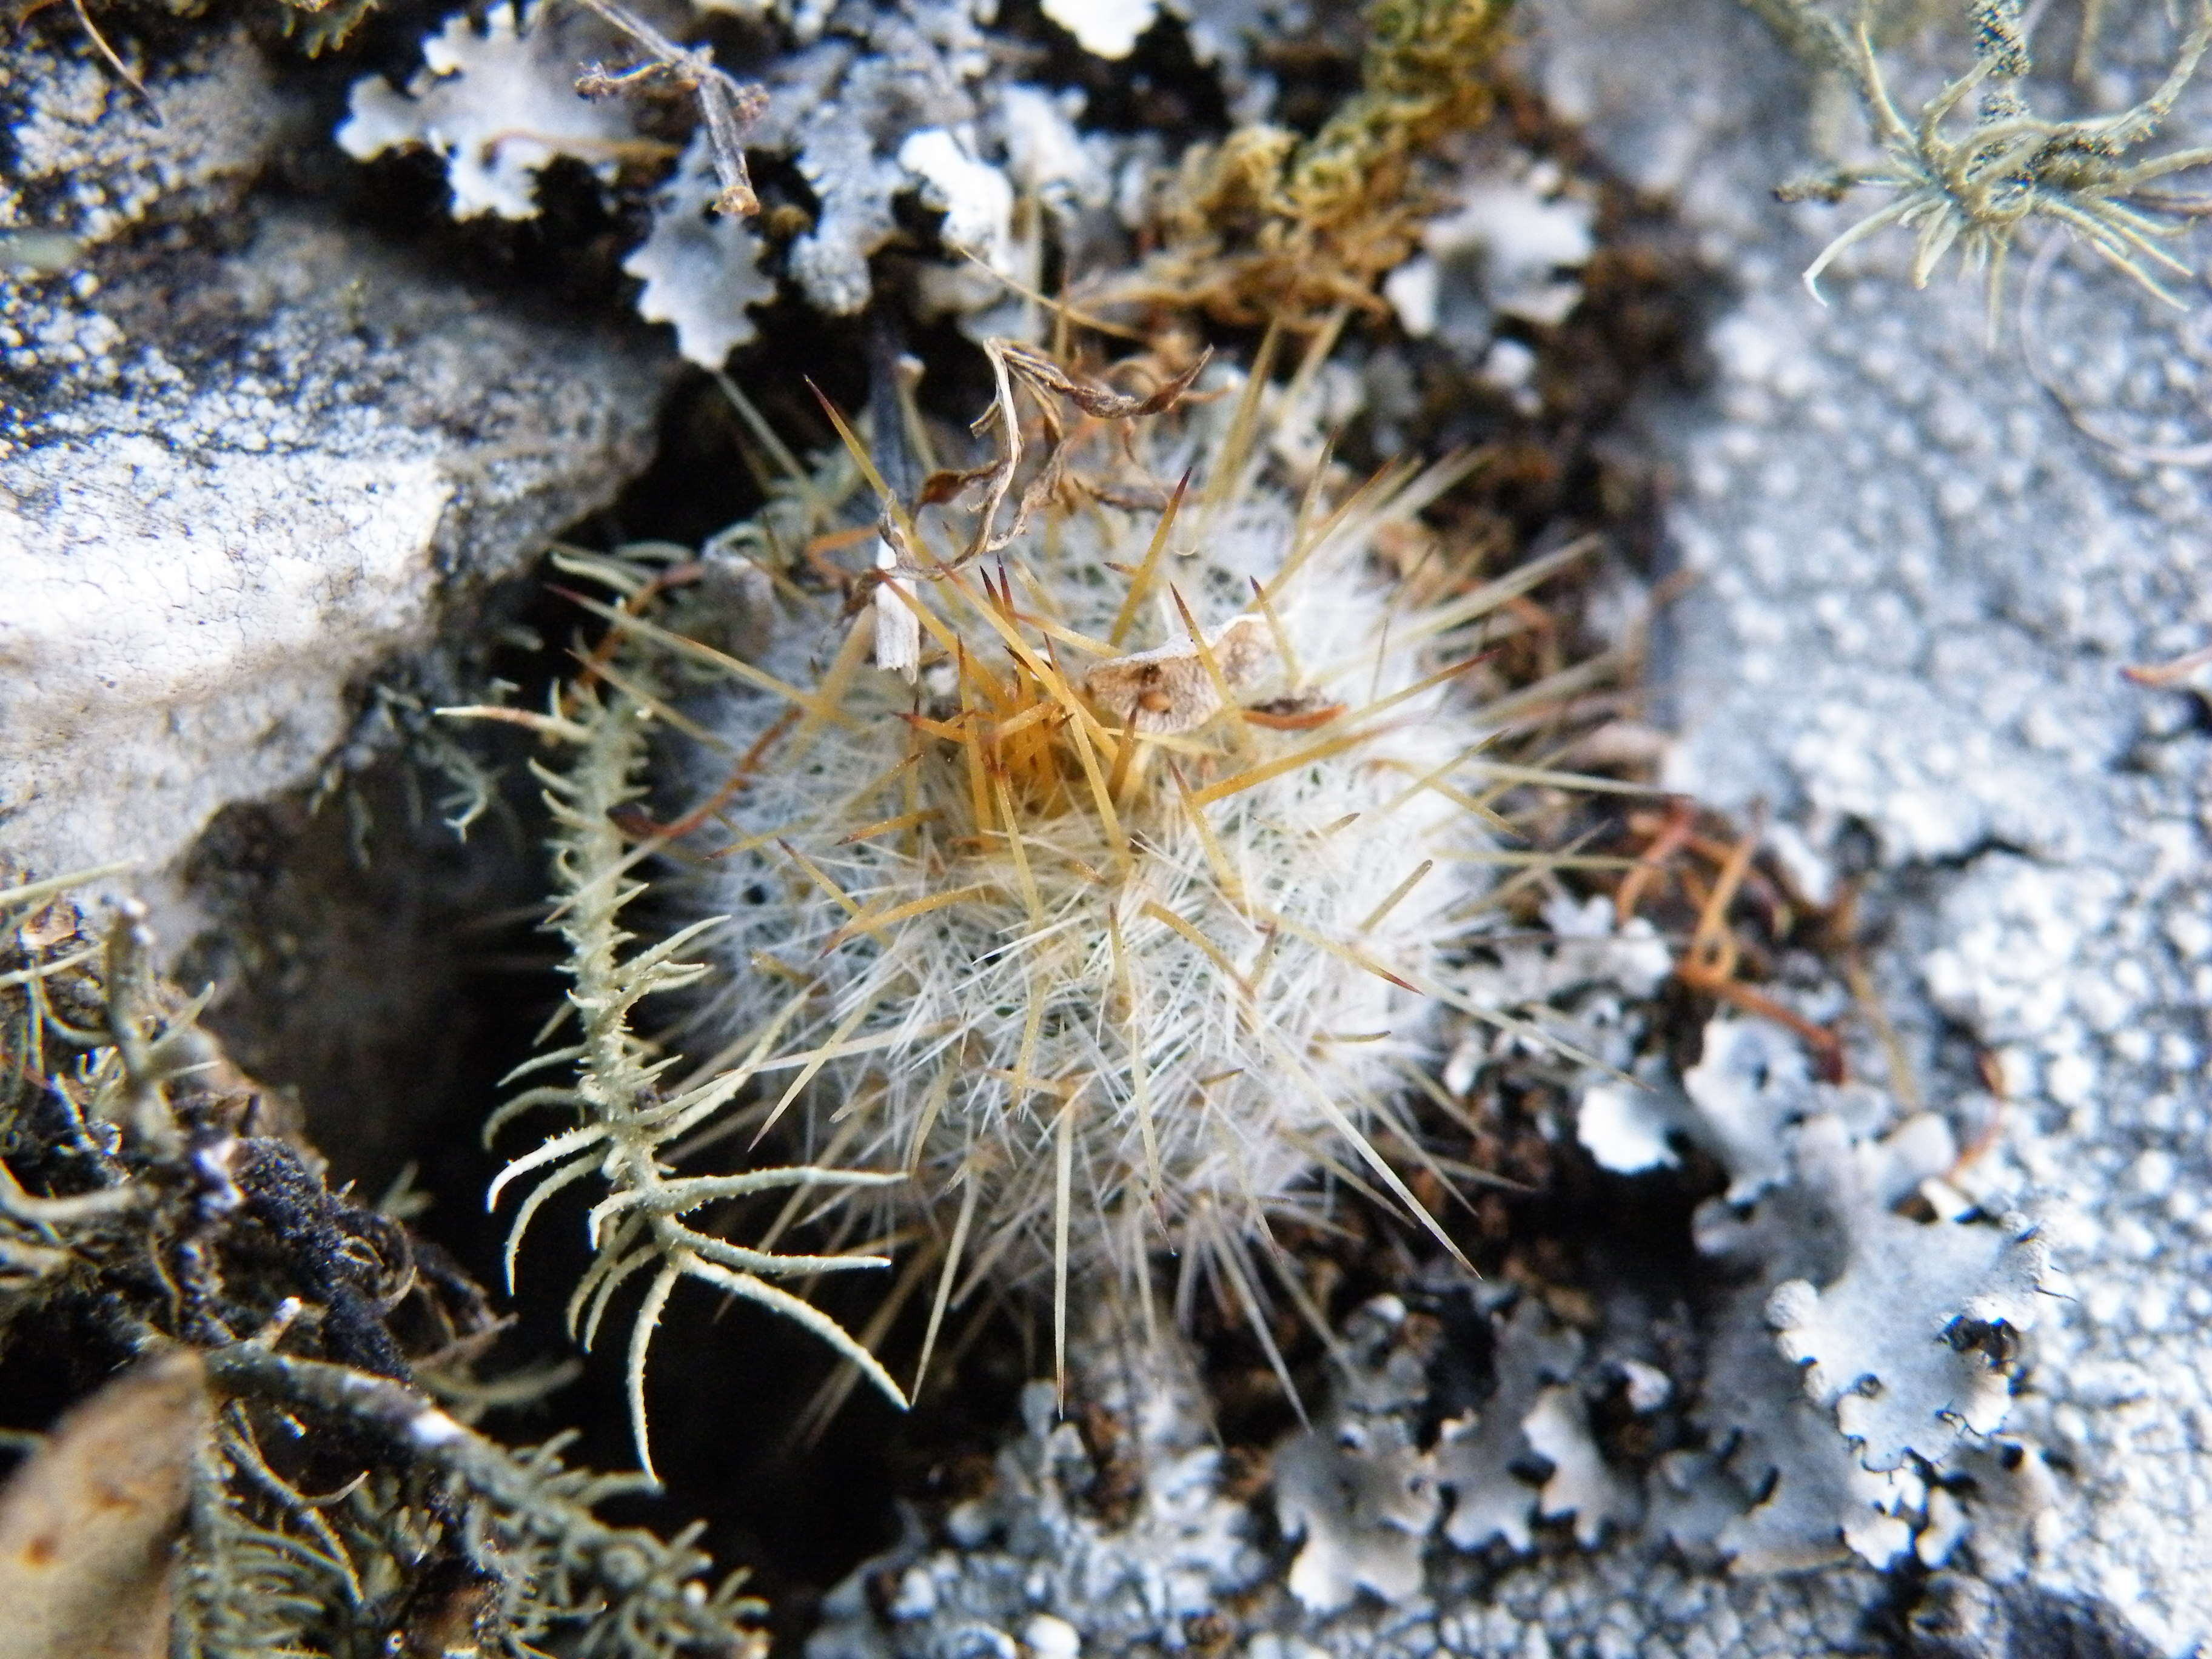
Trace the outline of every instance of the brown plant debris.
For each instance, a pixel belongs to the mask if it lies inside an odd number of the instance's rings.
[[[1272,322],[1310,332],[1340,307],[1382,315],[1388,308],[1375,289],[1381,276],[1413,252],[1426,204],[1417,186],[1417,161],[1449,134],[1472,129],[1492,112],[1494,87],[1482,71],[1502,40],[1508,0],[1376,0],[1369,6],[1361,87],[1310,139],[1266,123],[1240,128],[1218,144],[1191,148],[1160,215],[1164,247],[1133,275],[1106,285],[1103,299],[1196,308],[1225,324],[1250,326]]]

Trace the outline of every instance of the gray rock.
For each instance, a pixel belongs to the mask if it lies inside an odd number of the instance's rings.
[[[1668,526],[1681,562],[1703,579],[1676,611],[1663,680],[1682,733],[1668,781],[1732,810],[1763,798],[1826,847],[1857,825],[1877,849],[1869,910],[1898,919],[1879,971],[1930,1098],[1956,1103],[1979,1088],[1936,1042],[1946,1021],[1996,1053],[2010,1097],[1996,1146],[1956,1177],[1975,1195],[2033,1212],[2079,1294],[2047,1307],[2012,1428],[2057,1454],[2058,1508],[2038,1523],[2027,1570],[2040,1593],[2104,1599],[2153,1649],[2174,1651],[2212,1637],[2212,1468],[2205,1147],[2212,1102],[2202,1070],[2212,945],[2204,863],[2209,750],[2194,695],[2130,685],[2119,670],[2197,647],[2212,630],[2212,589],[2203,580],[2206,475],[2145,453],[2182,458],[2212,427],[2201,404],[2207,318],[2154,312],[2078,254],[2015,258],[2008,331],[1994,350],[1984,343],[1980,285],[1947,270],[1916,294],[1903,276],[1909,235],[1865,242],[1824,279],[1826,310],[1796,281],[1821,244],[1871,205],[1780,207],[1770,186],[1810,169],[1805,75],[1723,0],[1547,0],[1536,58],[1542,88],[1636,182],[1671,191],[1737,295],[1713,332],[1717,380],[1695,404],[1647,410],[1647,429],[1680,482]],[[2099,107],[2124,104],[2160,51],[2157,8],[2135,8],[2107,24]],[[2170,124],[2174,143],[2208,128],[2201,87]],[[2013,1638],[1973,1652],[2056,1651]],[[2021,324],[2040,355],[2047,391],[2022,353]],[[1927,48],[1961,68],[1961,40]]]
[[[0,339],[9,342],[0,464],[0,852],[43,872],[128,860],[159,866],[189,845],[217,808],[307,781],[347,732],[364,678],[428,644],[444,607],[471,586],[519,568],[559,527],[605,501],[648,458],[659,375],[646,337],[544,321],[404,261],[363,233],[290,210],[228,216],[229,252],[210,248],[198,215],[228,205],[281,136],[254,49],[232,40],[208,48],[152,84],[168,125],[152,130],[112,82],[93,95],[80,69],[20,51],[0,91],[15,99],[15,153],[36,159],[0,212],[74,240],[70,271],[0,280]]]
[[[40,265],[154,222],[209,216],[230,209],[286,136],[296,133],[306,112],[278,91],[264,60],[240,28],[200,36],[147,79],[149,109],[90,50],[65,51],[35,39],[18,38],[0,52],[0,126],[4,126],[5,167],[0,168],[0,264]],[[0,336],[9,368],[21,369],[28,341]]]
[[[1910,1651],[1918,1659],[2154,1659],[2158,1651],[2106,1607],[2077,1601],[2030,1585],[1991,1585],[1960,1573],[1943,1573],[1930,1581],[1926,1596],[1909,1620]]]

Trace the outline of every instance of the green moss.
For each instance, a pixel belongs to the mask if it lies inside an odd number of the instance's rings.
[[[1488,64],[1504,39],[1510,0],[1372,0],[1359,88],[1310,140],[1264,123],[1240,129],[1218,146],[1198,146],[1186,157],[1168,217],[1169,247],[1122,287],[1132,296],[1197,307],[1226,323],[1313,327],[1339,307],[1382,312],[1377,282],[1413,251],[1426,203],[1414,185],[1417,163],[1442,139],[1486,120],[1494,103]]]

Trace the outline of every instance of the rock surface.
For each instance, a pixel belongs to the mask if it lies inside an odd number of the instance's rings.
[[[287,131],[254,48],[234,40],[204,50],[152,83],[167,124],[149,134],[127,94],[87,64],[17,47],[3,84],[18,183],[3,204],[10,235],[66,267],[42,276],[21,265],[0,283],[6,418],[0,420],[0,852],[43,872],[128,860],[158,866],[187,847],[219,806],[306,782],[345,733],[363,678],[429,641],[444,601],[470,584],[518,568],[553,531],[607,501],[648,459],[660,374],[652,343],[639,334],[532,319],[515,305],[427,272],[360,231],[291,209],[259,210],[236,198]]]
[[[1702,578],[1677,611],[1662,681],[1681,735],[1668,781],[1730,811],[1762,799],[1821,848],[1871,846],[1868,909],[1894,919],[1877,975],[1908,1036],[1923,1095],[1950,1105],[1980,1088],[1959,1037],[1995,1052],[2008,1097],[1997,1143],[1962,1179],[2035,1213],[2077,1293],[2048,1310],[2012,1425],[2069,1471],[2035,1534],[2028,1578],[2046,1590],[2103,1600],[2158,1650],[2183,1651],[2212,1637],[2212,1399],[2205,1148],[2212,1102],[2202,1070],[2212,963],[2205,706],[2193,692],[2130,684],[2120,670],[2196,649],[2212,634],[2212,592],[2203,580],[2207,474],[2096,441],[2083,427],[2181,459],[2212,427],[2201,406],[2206,317],[2157,312],[2080,254],[2016,258],[2006,334],[1985,345],[1980,283],[1947,269],[1921,294],[1908,286],[1909,236],[1865,242],[1823,281],[1828,309],[1808,297],[1797,274],[1827,240],[1876,203],[1784,208],[1771,187],[1812,169],[1804,74],[1725,0],[1549,0],[1537,54],[1541,89],[1636,184],[1672,194],[1738,296],[1713,333],[1718,380],[1695,405],[1648,411],[1647,429],[1680,482],[1667,526],[1682,563]],[[2109,28],[2101,54],[2136,78],[2158,62],[2153,8]],[[2201,88],[2172,123],[2175,143],[2205,127]]]

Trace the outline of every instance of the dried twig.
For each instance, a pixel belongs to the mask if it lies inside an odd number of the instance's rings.
[[[685,48],[672,40],[614,0],[578,0],[580,3],[633,40],[648,54],[647,61],[618,72],[595,68],[579,78],[576,89],[586,97],[607,96],[656,81],[665,81],[692,94],[702,112],[720,188],[714,204],[720,213],[735,217],[750,216],[760,210],[744,155],[744,139],[767,108],[767,91],[757,83],[741,83],[714,64],[711,47]]]
[[[980,483],[984,488],[975,530],[968,544],[949,565],[916,547],[887,501],[879,532],[898,556],[897,574],[934,577],[1006,548],[1025,532],[1035,513],[1060,488],[1076,428],[1062,423],[1057,406],[1063,400],[1097,421],[1121,422],[1161,414],[1182,400],[1210,358],[1203,352],[1182,372],[1146,396],[1118,393],[1077,378],[1044,353],[1018,341],[995,337],[983,344],[997,384],[994,401],[970,428],[978,436],[998,431],[1002,452],[997,462],[966,471],[939,471],[924,481],[917,505],[951,501]],[[1010,523],[999,528],[1000,512],[1012,489],[1024,454],[1018,392],[1026,392],[1037,408],[1044,431],[1044,450],[1036,470],[1023,489]]]

